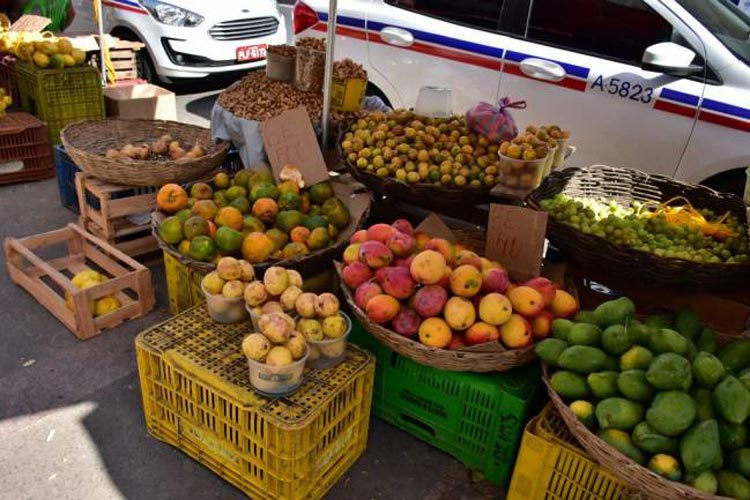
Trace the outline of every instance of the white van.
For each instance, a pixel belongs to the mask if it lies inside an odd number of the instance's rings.
[[[603,163],[669,175],[691,182],[703,182],[720,189],[741,193],[745,180],[744,170],[750,163],[750,19],[728,0],[397,0],[339,0],[336,58],[350,57],[366,65],[373,90],[395,106],[414,106],[420,86],[430,84],[452,87],[454,112],[463,112],[478,101],[496,101],[501,95],[528,102],[527,110],[513,110],[520,125],[556,123],[570,130],[578,151],[573,159],[576,165]],[[294,8],[295,36],[326,36],[328,0],[302,0]]]

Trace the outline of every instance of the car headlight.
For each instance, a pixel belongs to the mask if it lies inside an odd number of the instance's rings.
[[[199,25],[205,18],[195,13],[173,5],[156,0],[141,0],[141,4],[150,12],[155,19],[164,24],[180,27],[194,27]]]

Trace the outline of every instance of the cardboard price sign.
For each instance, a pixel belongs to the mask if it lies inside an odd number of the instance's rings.
[[[23,15],[15,22],[10,26],[10,31],[19,32],[40,32],[46,28],[51,23],[51,19],[45,17],[34,15]]]
[[[540,275],[542,261],[544,249],[548,213],[513,206],[492,204],[490,208],[485,253],[487,258],[500,262],[508,271],[511,277],[517,281],[524,281]]]
[[[307,186],[328,180],[329,176],[328,171],[307,111],[303,105],[294,109],[283,112],[278,116],[265,121],[260,127],[266,154],[269,160],[275,178],[279,181],[279,174],[282,168],[287,165],[293,165],[299,169]]]

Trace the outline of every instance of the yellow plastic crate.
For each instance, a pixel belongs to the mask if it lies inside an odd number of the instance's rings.
[[[528,423],[525,430],[507,496],[507,500],[619,500],[631,498],[647,498],[641,494],[631,490],[618,479],[609,473],[585,452],[570,433],[562,419],[550,403],[545,408],[542,413]]]
[[[205,301],[200,285],[202,274],[186,266],[168,252],[163,251],[170,314],[175,315]],[[332,268],[317,275],[305,279],[303,287],[305,291],[320,293],[324,291],[336,291],[338,286],[338,277]]]
[[[247,363],[241,351],[241,342],[249,329],[249,324],[223,325],[211,322],[204,305],[199,305],[138,335],[135,342],[145,418],[148,430],[154,437],[178,448],[241,490],[253,499],[284,500],[320,499],[366,449],[375,365],[373,356],[350,344],[345,360],[337,366],[324,370],[306,370],[304,384],[293,394],[283,398],[267,398],[254,392],[249,382]]]

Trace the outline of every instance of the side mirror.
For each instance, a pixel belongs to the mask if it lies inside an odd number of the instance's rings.
[[[704,71],[703,66],[691,64],[696,56],[695,52],[687,48],[672,42],[664,42],[652,45],[645,50],[642,59],[642,68],[645,70],[658,72],[681,77],[690,76]]]

